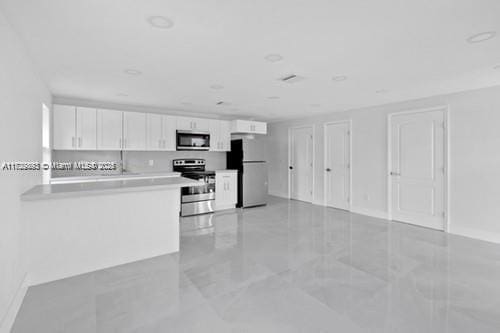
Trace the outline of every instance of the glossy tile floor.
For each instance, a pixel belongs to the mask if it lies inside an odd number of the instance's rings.
[[[183,219],[180,253],[120,266],[30,288],[14,326],[13,332],[452,332],[500,332],[500,246],[399,223],[391,222],[294,201],[289,201],[271,197],[269,206]]]

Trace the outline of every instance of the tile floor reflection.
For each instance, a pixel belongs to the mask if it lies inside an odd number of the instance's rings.
[[[187,218],[181,221],[181,251],[173,255],[166,255],[29,288],[12,332],[454,332],[500,332],[500,245],[465,238],[400,223],[392,222],[298,202],[271,197],[269,206]]]

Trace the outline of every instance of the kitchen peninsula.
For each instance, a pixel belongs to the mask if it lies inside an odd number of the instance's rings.
[[[30,262],[30,283],[34,285],[147,258],[179,251],[179,230],[180,186],[197,186],[199,182],[181,177],[165,177],[167,178],[133,179],[98,182],[38,185],[21,195],[24,214],[23,218],[28,227]]]

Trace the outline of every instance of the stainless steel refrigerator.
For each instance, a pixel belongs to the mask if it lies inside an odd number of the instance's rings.
[[[231,151],[227,153],[227,165],[228,169],[238,169],[238,200],[237,207],[249,207],[263,205],[267,204],[268,187],[266,153],[264,142],[258,139],[244,138],[231,141]]]

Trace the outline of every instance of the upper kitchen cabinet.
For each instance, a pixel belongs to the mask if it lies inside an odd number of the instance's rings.
[[[210,120],[210,151],[230,151],[231,147],[230,146],[231,139],[230,126],[230,122],[223,120]]]
[[[176,149],[175,141],[176,137],[176,118],[172,116],[156,114],[147,114],[147,150],[158,151],[175,151]]]
[[[177,130],[201,131],[209,131],[210,126],[209,123],[209,119],[198,118],[186,117],[177,117]]]
[[[97,109],[97,149],[102,150],[121,150],[123,142],[122,133],[122,111],[111,110]]]
[[[93,108],[77,107],[76,110],[76,137],[77,135],[76,143],[77,149],[86,150],[97,150],[97,110]]]
[[[72,106],[58,105],[53,105],[53,148],[56,149],[67,150],[71,150],[76,149],[76,107]]]
[[[243,120],[233,120],[231,123],[231,133],[258,134],[267,134],[267,124],[264,122],[253,121]]]
[[[146,150],[146,114],[137,112],[123,112],[123,137],[122,146],[123,150]]]
[[[96,109],[90,108],[59,105],[53,105],[53,149],[70,150],[96,150],[96,113]]]

